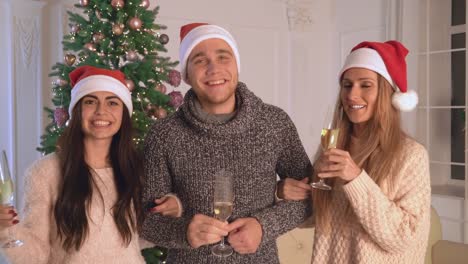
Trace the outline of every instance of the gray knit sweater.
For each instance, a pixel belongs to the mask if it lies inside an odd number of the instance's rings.
[[[295,202],[291,201],[275,202],[276,174],[281,178],[290,177],[301,179],[310,174],[311,164],[304,150],[294,125],[286,113],[277,107],[264,103],[250,91],[243,83],[239,83],[236,90],[236,115],[228,122],[207,122],[197,114],[195,107],[196,96],[192,90],[187,91],[184,103],[175,114],[154,124],[146,139],[145,154],[146,181],[143,193],[144,202],[149,202],[168,193],[176,193],[183,204],[184,212],[181,218],[171,218],[149,213],[143,225],[142,237],[159,245],[169,248],[167,263],[254,263],[258,264],[279,263],[276,244],[276,238],[304,221],[310,213],[310,201]],[[222,169],[230,171],[235,176],[234,189],[234,211],[230,220],[245,217],[255,217],[263,228],[262,243],[255,254],[240,255],[236,253],[226,258],[217,257],[211,254],[210,245],[194,249],[187,243],[186,234],[188,225],[193,216],[198,213],[213,216],[213,176]]]

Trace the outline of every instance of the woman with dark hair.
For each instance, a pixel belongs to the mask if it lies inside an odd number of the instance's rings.
[[[131,116],[133,107],[130,93],[125,85],[125,75],[120,71],[103,69],[90,66],[81,66],[70,73],[72,88],[69,112],[71,120],[58,142],[57,151],[38,160],[28,169],[25,184],[25,199],[24,220],[19,225],[14,208],[0,207],[0,228],[4,237],[9,226],[17,238],[24,242],[24,246],[4,249],[4,254],[13,263],[144,263],[140,250],[137,232],[143,217],[143,210],[141,200],[141,178],[143,174],[142,160],[133,145]]]
[[[338,145],[336,149],[329,149],[319,153],[319,157],[314,166],[315,172],[313,182],[323,177],[332,188],[330,191],[313,189],[305,183],[289,179],[278,185],[278,197],[289,200],[300,200],[312,190],[315,230],[314,245],[312,263],[423,263],[428,239],[430,211],[430,183],[428,157],[426,149],[404,133],[400,124],[400,111],[409,111],[417,105],[416,93],[407,91],[405,55],[409,52],[402,44],[396,41],[383,42],[363,42],[356,46],[348,56],[340,73],[340,91],[335,113],[334,123],[339,130]]]

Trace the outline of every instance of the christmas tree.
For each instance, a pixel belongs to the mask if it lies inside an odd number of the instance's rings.
[[[57,139],[62,133],[67,123],[71,89],[68,74],[78,66],[89,65],[111,69],[120,69],[126,76],[126,86],[132,92],[133,110],[132,120],[137,133],[133,139],[137,147],[141,149],[146,134],[154,120],[165,117],[176,109],[183,101],[182,94],[176,90],[168,94],[165,82],[176,88],[180,84],[181,78],[180,73],[172,68],[178,63],[162,55],[167,51],[165,46],[169,41],[169,37],[159,32],[167,27],[154,23],[160,7],[148,11],[150,0],[81,0],[75,6],[83,11],[82,14],[68,12],[70,19],[70,33],[64,37],[63,46],[65,55],[63,62],[59,62],[54,65],[49,76],[57,77],[52,83],[53,95],[52,101],[55,109],[45,108],[51,120],[45,129],[45,133],[41,138],[41,146],[37,149],[45,154],[55,151]]]

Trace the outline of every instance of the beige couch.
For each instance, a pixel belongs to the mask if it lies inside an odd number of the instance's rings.
[[[468,264],[468,244],[458,243],[445,240],[442,240],[442,230],[439,216],[433,207],[431,210],[431,226],[429,238],[428,248],[426,256],[425,264]]]
[[[440,219],[436,211],[432,207],[431,214],[431,227],[427,253],[426,256],[425,264],[468,264],[468,244],[459,243],[442,240],[442,232]],[[277,243],[280,261],[283,264],[310,264],[312,252],[314,229],[311,227],[310,220],[301,227],[294,229],[278,238]]]

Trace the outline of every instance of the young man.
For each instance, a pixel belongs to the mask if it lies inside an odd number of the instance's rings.
[[[276,238],[304,221],[310,213],[309,201],[275,202],[276,175],[283,179],[287,177],[302,179],[310,175],[311,165],[301,143],[294,125],[286,113],[279,108],[264,103],[249,90],[245,84],[238,81],[240,63],[237,45],[230,33],[218,26],[198,23],[182,26],[181,31],[180,61],[184,81],[192,87],[186,94],[184,103],[174,115],[155,123],[146,140],[145,157],[146,182],[144,192],[144,202],[150,202],[169,192],[177,194],[184,208],[183,216],[175,219],[156,214],[149,214],[144,222],[142,236],[159,245],[169,248],[167,263],[279,263],[276,245]],[[214,218],[213,206],[214,176],[220,171],[229,171],[234,179],[234,209],[228,224]],[[229,257],[218,257],[212,254],[210,248],[224,236],[235,251]]]

